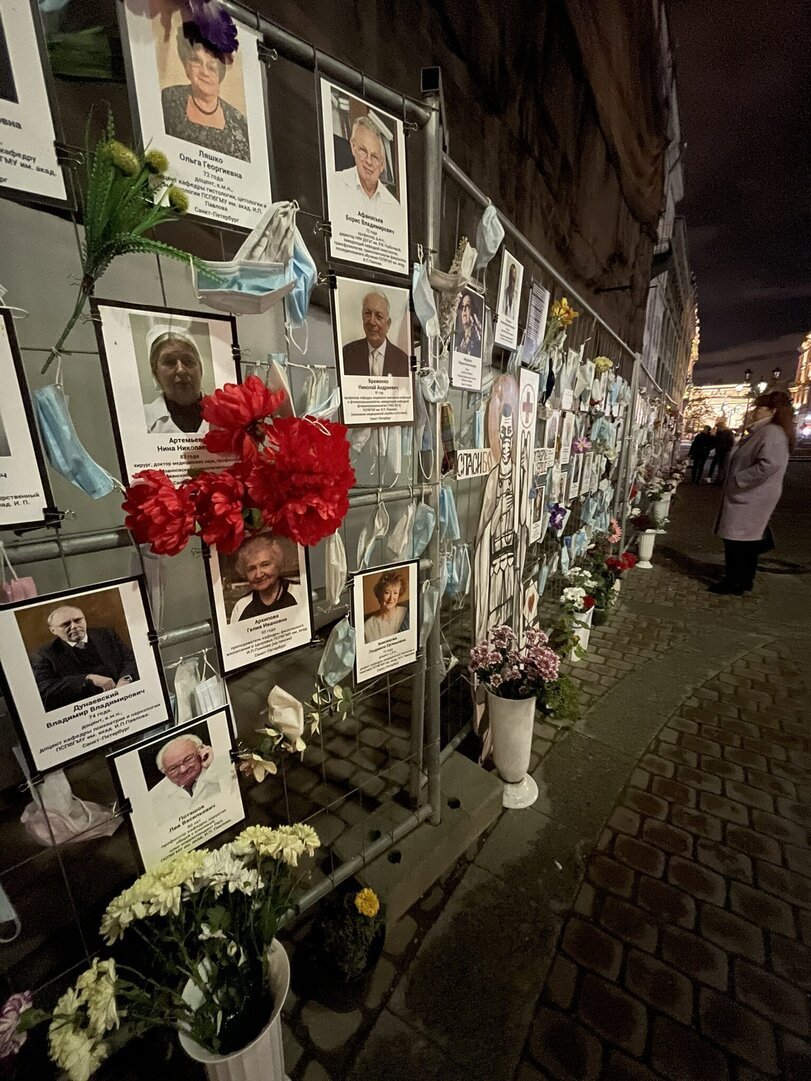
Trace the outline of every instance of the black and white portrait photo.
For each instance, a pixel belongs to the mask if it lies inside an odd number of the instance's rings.
[[[286,538],[275,537],[269,532],[261,532],[245,539],[235,553],[225,555],[212,550],[207,564],[215,619],[215,629],[223,672],[229,672],[308,643],[312,637],[312,621],[307,564],[304,549]]]
[[[127,55],[133,110],[143,144],[155,146],[166,154],[170,164],[169,173],[190,197],[190,214],[252,230],[271,202],[265,81],[258,55],[256,33],[237,21],[238,48],[232,53],[224,53],[203,37],[196,23],[184,15],[184,8],[171,0],[142,0],[146,13],[129,4],[121,4],[122,39]]]
[[[36,769],[49,769],[166,720],[169,710],[141,578],[130,578],[79,591],[69,591],[21,602],[0,611],[0,634],[3,668],[9,699],[32,761]]]
[[[404,130],[402,120],[372,106],[342,88],[322,78],[320,86],[323,149],[329,219],[331,224],[330,253],[334,259],[406,275],[410,272]]]
[[[1,161],[0,186],[10,194],[43,203],[66,206],[69,200],[62,168],[58,163],[55,142],[60,137],[51,107],[50,71],[38,4],[33,0],[3,0],[0,27],[0,154]]]
[[[356,643],[356,663],[357,679],[361,682],[416,660],[418,623],[417,604],[417,560],[379,568],[355,576],[353,580],[353,606]]]
[[[32,410],[30,397],[10,309],[0,307],[0,384],[4,390],[0,402],[0,528],[40,523],[44,521],[46,507],[52,505],[53,501]]]
[[[406,288],[379,285],[353,278],[338,278],[334,295],[338,366],[342,395],[344,424],[351,425],[399,424],[412,422],[414,417],[410,357],[411,347],[409,294]]]
[[[496,312],[497,316],[494,341],[496,345],[512,350],[517,347],[519,318],[524,267],[505,247],[502,254],[497,307]]]
[[[452,385],[461,389],[474,390],[481,390],[482,382],[482,360],[485,317],[484,297],[471,289],[465,287],[460,294],[457,305],[450,376]]]
[[[208,425],[202,419],[201,399],[226,384],[240,382],[234,353],[236,346],[235,320],[231,316],[207,315],[164,309],[139,308],[102,300],[93,303],[102,364],[112,411],[122,472],[127,477],[142,469],[163,469],[175,482],[184,479],[192,471],[229,465],[229,457],[208,452],[203,444]]]
[[[235,765],[231,757],[233,747],[229,711],[224,708],[183,726],[175,728],[111,756],[110,761],[121,798],[129,802],[131,826],[143,865],[147,870],[179,851],[197,848],[245,817]]]

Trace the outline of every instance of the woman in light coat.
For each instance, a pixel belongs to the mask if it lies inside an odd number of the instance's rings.
[[[752,590],[760,553],[771,547],[765,536],[772,514],[781,496],[784,476],[795,437],[793,408],[788,393],[776,390],[759,395],[754,404],[754,417],[749,433],[730,458],[715,533],[723,538],[725,550],[725,576],[720,582],[710,587],[710,592],[741,595]]]

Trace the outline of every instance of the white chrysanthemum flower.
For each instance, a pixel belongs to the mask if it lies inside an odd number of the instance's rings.
[[[561,602],[565,604],[568,603],[580,605],[586,596],[585,590],[580,587],[569,587],[563,590],[561,597]]]
[[[67,1072],[70,1081],[89,1081],[109,1052],[108,1046],[103,1043],[97,1043],[81,1031],[77,1031],[68,1025],[63,1025],[57,1033],[49,1032],[50,1052],[55,1063]]]
[[[303,844],[309,856],[320,846],[320,840],[316,831],[313,827],[302,823],[296,823],[290,827],[296,834]]]
[[[205,941],[213,939],[225,939],[226,935],[222,930],[212,931],[207,923],[201,923],[201,931],[198,936],[199,941]]]

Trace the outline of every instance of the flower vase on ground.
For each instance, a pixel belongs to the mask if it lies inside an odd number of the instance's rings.
[[[651,500],[649,506],[649,513],[652,520],[659,526],[667,517],[667,508],[669,504],[669,496],[666,503],[666,496],[660,498]]]
[[[636,566],[641,569],[651,569],[653,565],[651,561],[655,543],[655,539],[658,531],[654,529],[639,532],[637,539],[639,555],[639,561]]]
[[[577,613],[575,617],[576,623],[574,630],[574,634],[577,640],[577,646],[573,648],[569,658],[571,662],[576,663],[584,658],[577,653],[584,654],[588,649],[594,610],[593,607],[587,611]]]
[[[593,612],[592,621],[592,626],[598,626],[605,625],[608,621],[610,608],[607,606],[595,606],[591,611]]]
[[[204,1065],[209,1081],[289,1081],[284,1069],[281,1017],[281,1010],[288,993],[290,981],[290,967],[287,953],[278,941],[273,940],[267,954],[269,988],[272,998],[272,1009],[266,1024],[255,1038],[244,1047],[230,1054],[220,1055],[206,1050],[184,1032],[179,1032],[179,1040],[183,1049],[191,1059]],[[184,988],[183,999],[193,1008],[199,1005],[203,998],[203,993],[191,979]]]
[[[537,702],[536,698],[510,699],[498,696],[487,690],[487,697],[490,729],[492,736],[494,762],[499,776],[504,783],[502,804],[505,808],[516,809],[528,807],[536,801],[538,796],[538,785],[528,773],[534,728],[534,720]]]

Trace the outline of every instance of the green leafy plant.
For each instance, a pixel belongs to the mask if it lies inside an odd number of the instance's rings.
[[[355,705],[353,696],[350,689],[337,685],[331,688],[324,686],[317,689],[311,697],[311,706],[308,712],[307,717],[310,723],[310,733],[314,734],[320,731],[321,716],[324,711],[330,712],[334,710],[340,717],[344,717],[352,713]]]
[[[95,286],[115,258],[131,253],[152,253],[188,262],[197,260],[188,253],[146,235],[152,229],[176,218],[188,209],[188,196],[165,175],[168,164],[165,154],[154,148],[140,154],[116,140],[112,115],[109,111],[104,132],[94,146],[90,145],[91,116],[87,126],[84,157],[85,169],[79,180],[79,199],[84,226],[84,237],[81,250],[82,273],[75,307],[65,327],[42,368],[42,374],[57,359]]]
[[[573,679],[568,676],[561,676],[559,679],[548,685],[540,704],[543,712],[547,715],[557,719],[574,723],[581,714],[578,689]]]
[[[342,893],[329,899],[314,923],[312,933],[312,946],[318,962],[341,981],[348,983],[362,976],[368,969],[370,962],[370,952],[375,938],[382,936],[385,923],[385,908],[373,890],[365,888],[355,892]]]

